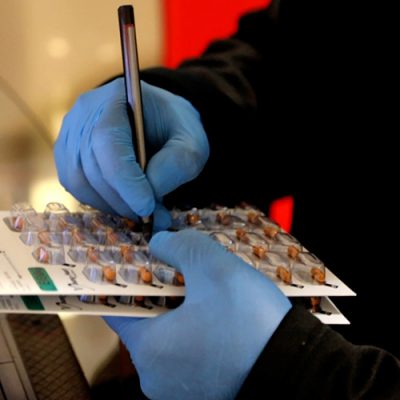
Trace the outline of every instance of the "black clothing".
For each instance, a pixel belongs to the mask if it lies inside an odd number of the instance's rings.
[[[341,336],[322,324],[307,311],[300,309],[293,309],[286,317],[277,332],[273,336],[257,361],[239,393],[236,399],[251,400],[272,398],[287,399],[378,399],[387,400],[400,398],[400,362],[390,354],[368,346],[355,346],[344,340]]]
[[[288,194],[294,194],[295,206],[292,233],[311,251],[324,261],[327,266],[358,294],[355,299],[334,300],[352,323],[350,327],[337,328],[350,342],[384,348],[400,358],[400,332],[395,320],[398,301],[396,294],[399,279],[396,235],[392,231],[399,223],[396,171],[397,148],[395,144],[395,131],[394,104],[390,103],[391,74],[382,26],[363,11],[353,13],[350,4],[343,8],[318,0],[282,0],[278,12],[274,14],[273,7],[244,16],[235,35],[228,39],[214,42],[200,58],[186,61],[176,70],[157,68],[143,71],[141,79],[187,98],[199,111],[210,142],[211,154],[205,169],[197,179],[183,186],[165,199],[167,205],[184,205],[208,206],[212,202],[232,206],[244,200],[266,210],[270,200]],[[329,328],[323,326],[312,317],[307,317],[296,309],[279,329],[259,360],[264,371],[260,381],[267,388],[270,381],[276,383],[290,371],[293,385],[312,392],[312,386],[322,372],[331,375],[328,382],[332,395],[327,392],[319,398],[356,398],[370,387],[365,373],[370,368],[380,390],[384,390],[384,380],[388,380],[388,394],[379,397],[374,390],[365,398],[394,398],[393,376],[400,380],[399,364],[384,352],[371,348],[352,346]],[[290,332],[296,332],[300,323],[301,327],[299,334],[312,336],[312,349],[306,346],[300,350],[294,346],[281,349],[282,341],[297,340]],[[291,366],[281,363],[282,369],[274,367],[279,354],[288,359],[295,358],[300,371],[293,373]],[[339,393],[337,385],[344,385],[348,392]],[[253,371],[248,380],[256,380]]]

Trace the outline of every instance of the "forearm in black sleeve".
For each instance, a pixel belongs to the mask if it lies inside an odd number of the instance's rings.
[[[155,68],[143,71],[141,77],[147,82],[166,89],[189,100],[199,112],[210,142],[210,158],[205,169],[197,180],[174,193],[172,203],[189,197],[196,198],[196,204],[205,206],[211,201],[232,205],[241,200],[252,201],[260,197],[267,204],[266,196],[273,199],[277,194],[260,195],[260,188],[268,183],[260,178],[269,166],[274,165],[277,154],[271,145],[273,140],[265,129],[268,109],[267,100],[272,103],[274,66],[270,60],[274,60],[274,22],[269,14],[269,10],[265,9],[242,18],[238,32],[230,38],[212,43],[201,57],[186,61],[178,69]],[[260,113],[263,113],[263,123],[260,123]]]
[[[271,339],[257,361],[240,391],[236,399],[250,399],[254,400],[268,398],[275,393],[275,398],[290,399],[330,399],[334,400],[359,399],[400,399],[400,362],[392,355],[382,350],[367,346],[355,346],[348,342],[341,336],[315,318],[308,311],[296,306],[289,313]]]

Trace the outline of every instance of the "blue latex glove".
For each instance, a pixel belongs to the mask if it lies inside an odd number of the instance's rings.
[[[82,95],[64,119],[59,136],[55,144],[54,153],[59,179],[64,187],[81,202],[106,212],[113,212],[131,218],[138,216],[147,216],[155,211],[155,223],[159,229],[168,227],[170,223],[169,214],[160,206],[156,208],[156,203],[160,204],[164,195],[172,191],[184,183],[193,179],[200,173],[206,162],[209,154],[208,141],[198,113],[188,101],[167,91],[141,81],[146,142],[147,148],[154,154],[148,162],[145,176],[136,160],[133,146],[132,133],[128,118],[123,77],[119,78],[103,86]]]
[[[158,258],[175,267],[185,275],[186,296],[183,304],[176,309],[153,319],[139,319],[119,317],[104,318],[117,333],[128,349],[139,375],[143,392],[153,400],[196,399],[233,399],[237,393],[265,345],[291,307],[290,302],[270,280],[206,235],[195,230],[186,230],[175,233],[161,232],[155,235],[150,243],[150,250]]]

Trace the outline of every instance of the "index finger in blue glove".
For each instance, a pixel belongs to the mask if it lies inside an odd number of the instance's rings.
[[[104,106],[91,132],[82,140],[81,151],[84,169],[88,178],[102,197],[122,215],[127,215],[130,209],[140,216],[148,216],[154,211],[155,201],[153,191],[141,168],[136,161],[132,140],[132,136],[124,103],[113,102]]]

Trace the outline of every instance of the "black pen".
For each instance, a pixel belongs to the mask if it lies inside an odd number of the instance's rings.
[[[128,112],[132,127],[134,127],[136,140],[136,155],[143,172],[145,169],[147,160],[146,159],[144,129],[142,100],[139,73],[139,67],[137,45],[133,7],[130,5],[123,5],[118,8],[119,23],[122,52],[124,72],[126,94],[128,106]],[[153,218],[151,216],[142,217],[143,229],[143,233],[146,239],[150,238],[152,234]]]

